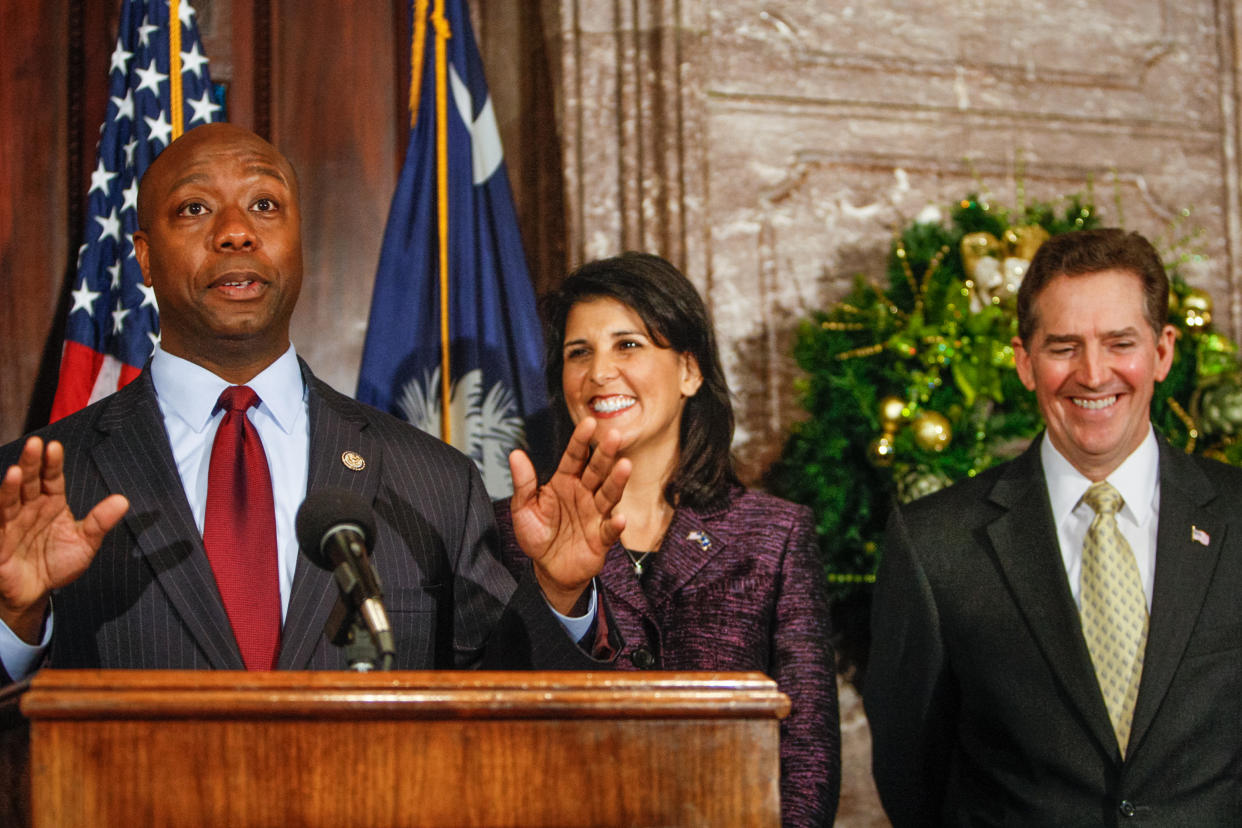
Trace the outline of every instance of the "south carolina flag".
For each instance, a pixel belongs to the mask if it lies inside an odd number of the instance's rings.
[[[530,444],[545,451],[549,446],[546,394],[542,372],[542,343],[534,296],[525,261],[496,122],[464,1],[458,0],[417,0],[413,5],[411,108],[414,129],[389,214],[376,281],[356,398],[394,414],[449,442],[474,459],[493,498],[512,492],[506,457],[512,448]]]

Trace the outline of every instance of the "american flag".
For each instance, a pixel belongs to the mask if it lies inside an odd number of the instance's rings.
[[[158,311],[153,291],[144,285],[133,251],[132,237],[137,227],[137,196],[139,180],[155,156],[186,128],[223,119],[222,107],[212,99],[207,65],[190,0],[123,0],[118,38],[109,67],[109,101],[88,194],[87,216],[73,284],[58,386],[51,418],[57,420],[120,388],[138,375],[158,339]],[[172,77],[171,54],[178,55],[179,77]]]

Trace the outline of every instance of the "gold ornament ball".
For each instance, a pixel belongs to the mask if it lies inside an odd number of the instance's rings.
[[[868,451],[870,460],[873,464],[880,467],[887,467],[892,465],[895,455],[895,446],[892,436],[888,431],[871,441]]]
[[[1180,302],[1180,309],[1187,325],[1194,327],[1206,327],[1211,324],[1213,304],[1210,294],[1200,289],[1192,288]]]
[[[923,411],[914,420],[912,426],[914,430],[915,441],[920,448],[930,451],[942,451],[950,444],[952,437],[952,431],[950,422],[944,415],[934,411]]]
[[[879,403],[879,416],[880,422],[885,431],[896,430],[906,418],[905,411],[906,401],[902,398],[891,394],[881,399]]]

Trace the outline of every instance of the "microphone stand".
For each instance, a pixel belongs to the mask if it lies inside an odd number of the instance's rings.
[[[377,642],[348,597],[360,585],[357,576],[350,565],[342,562],[333,572],[342,592],[324,627],[325,633],[333,645],[345,647],[350,670],[364,672],[393,669],[395,658],[393,643],[389,635],[387,641]]]

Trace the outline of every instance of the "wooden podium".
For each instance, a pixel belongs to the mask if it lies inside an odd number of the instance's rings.
[[[396,672],[363,674],[340,672],[46,671],[0,695],[0,782],[7,792],[0,824],[50,826],[575,826],[779,826],[778,727],[790,704],[771,680],[759,673]]]

